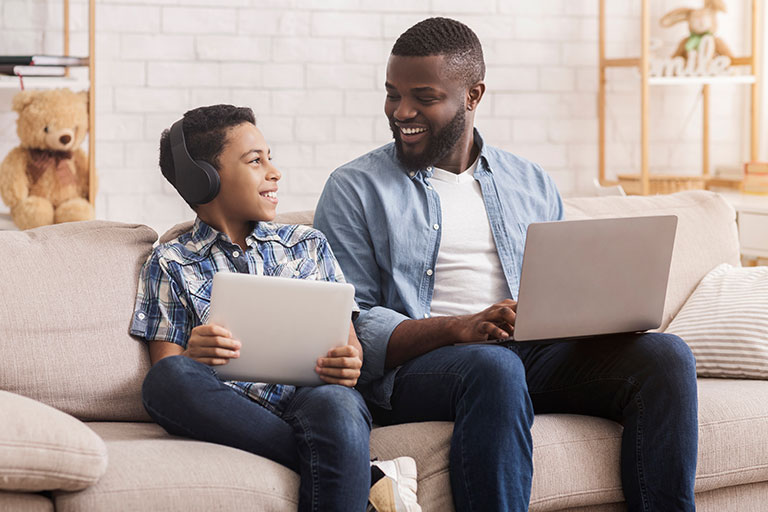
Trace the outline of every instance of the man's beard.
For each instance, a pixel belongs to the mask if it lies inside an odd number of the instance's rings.
[[[434,133],[430,127],[427,148],[420,154],[404,154],[400,130],[395,124],[394,120],[390,117],[390,125],[395,141],[396,155],[405,168],[410,171],[417,171],[434,165],[448,155],[459,140],[465,129],[465,108],[460,107],[451,121],[438,132]]]

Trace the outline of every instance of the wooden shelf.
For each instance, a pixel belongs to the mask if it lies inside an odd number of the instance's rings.
[[[598,180],[604,186],[612,182],[606,178],[606,69],[618,67],[636,67],[640,73],[640,130],[641,163],[639,175],[625,176],[623,182],[628,183],[635,193],[646,195],[665,187],[671,191],[675,186],[686,187],[705,187],[714,181],[710,174],[709,132],[710,86],[716,84],[746,84],[750,86],[749,131],[750,135],[749,160],[758,161],[758,150],[760,93],[762,48],[760,24],[762,17],[763,0],[751,0],[751,55],[732,58],[731,65],[749,67],[749,74],[722,76],[650,77],[650,0],[641,0],[640,30],[641,38],[641,56],[626,58],[606,58],[606,0],[599,0],[598,17]],[[702,98],[702,172],[698,179],[681,179],[677,176],[652,176],[649,169],[650,85],[657,86],[680,85],[700,85]],[[732,187],[734,183],[725,183],[720,180],[724,186]]]
[[[754,84],[757,78],[753,75],[733,75],[731,76],[701,76],[679,77],[650,77],[648,81],[649,85],[684,85],[697,84],[701,85],[708,84]]]
[[[89,80],[72,77],[35,77],[25,76],[23,79],[25,89],[51,89],[61,87],[66,87],[76,91],[89,89],[90,85]],[[20,82],[19,77],[15,76],[0,76],[0,89],[20,89]]]

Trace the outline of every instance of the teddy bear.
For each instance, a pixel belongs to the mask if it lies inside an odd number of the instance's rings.
[[[23,90],[13,97],[12,107],[18,114],[17,129],[20,145],[11,150],[0,165],[0,195],[6,205],[10,207],[11,218],[18,228],[27,229],[50,224],[94,219],[94,209],[87,199],[89,191],[89,173],[87,156],[80,147],[86,135],[88,127],[88,92],[74,92],[68,89],[48,90]]]
[[[698,49],[703,37],[710,36],[714,37],[714,56],[723,56],[733,59],[733,54],[725,42],[715,35],[717,24],[716,16],[718,11],[726,12],[726,7],[723,0],[705,0],[702,8],[695,9],[691,8],[677,8],[664,15],[660,21],[660,25],[665,28],[681,22],[687,22],[690,34],[681,41],[673,57],[687,58],[689,51]]]

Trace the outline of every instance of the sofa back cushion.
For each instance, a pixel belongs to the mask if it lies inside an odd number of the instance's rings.
[[[148,420],[141,401],[141,384],[149,366],[148,352],[143,342],[131,337],[128,331],[134,305],[139,271],[158,235],[150,227],[102,221],[88,221],[47,226],[27,231],[0,231],[0,388],[38,400],[81,419],[92,420]]]
[[[624,217],[673,214],[679,217],[662,324],[659,330],[663,331],[682,306],[701,280],[708,272],[721,263],[727,263],[737,266],[741,264],[735,211],[720,195],[705,191],[688,191],[669,195],[620,197],[574,198],[565,200],[565,217],[569,220],[591,218]]]

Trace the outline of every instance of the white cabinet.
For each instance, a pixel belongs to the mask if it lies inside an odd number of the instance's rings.
[[[741,253],[746,261],[753,262],[768,263],[768,196],[737,194],[722,194],[736,209]]]

